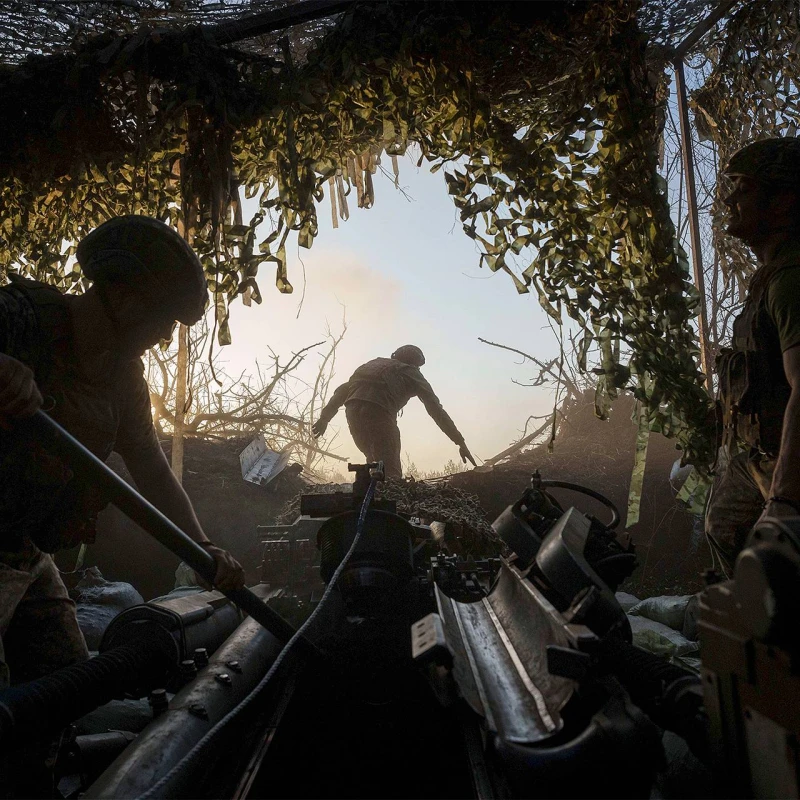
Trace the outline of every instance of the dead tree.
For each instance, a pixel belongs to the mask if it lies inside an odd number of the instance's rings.
[[[292,446],[305,469],[313,473],[325,457],[344,462],[346,458],[319,447],[311,432],[313,410],[323,405],[335,358],[335,351],[342,339],[346,328],[337,337],[330,333],[315,382],[309,385],[294,374],[311,353],[327,342],[321,341],[298,350],[285,360],[270,350],[269,365],[256,364],[254,372],[230,376],[220,365],[218,356],[210,361],[206,357],[210,334],[207,326],[201,323],[190,340],[188,350],[187,398],[183,422],[184,437],[227,439],[236,436],[262,434],[269,448],[279,451]],[[175,406],[178,371],[178,347],[172,344],[165,349],[155,348],[145,356],[145,366],[155,424],[160,437],[171,436],[176,422]]]

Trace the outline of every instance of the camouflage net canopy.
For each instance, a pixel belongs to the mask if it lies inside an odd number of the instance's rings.
[[[360,207],[374,203],[373,175],[414,143],[433,170],[442,169],[466,233],[478,244],[481,264],[508,274],[519,292],[533,291],[559,325],[565,312],[581,326],[577,361],[598,374],[597,411],[603,416],[620,388],[630,388],[642,403],[650,426],[676,438],[687,459],[702,466],[713,450],[705,423],[709,404],[697,365],[697,343],[691,322],[698,302],[670,219],[665,182],[658,174],[658,154],[667,96],[665,64],[669,44],[678,41],[717,4],[698,0],[596,0],[592,2],[478,3],[235,2],[213,3],[202,0],[137,0],[52,3],[0,2],[0,120],[0,271],[15,270],[78,292],[83,278],[71,259],[74,243],[97,224],[118,213],[149,213],[178,227],[201,255],[216,305],[221,343],[230,341],[226,318],[231,300],[260,301],[256,277],[263,262],[276,264],[278,290],[291,292],[285,251],[290,234],[308,248],[317,234],[317,204],[325,198],[335,218],[346,218],[351,188]],[[782,30],[797,27],[786,0],[750,1]],[[255,199],[253,216],[244,220],[242,197]]]

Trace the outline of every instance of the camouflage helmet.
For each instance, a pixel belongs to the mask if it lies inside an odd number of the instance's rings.
[[[756,179],[772,186],[795,189],[800,193],[800,138],[788,137],[781,137],[762,140],[750,143],[735,153],[731,158],[725,172],[728,177],[746,177]]]
[[[425,364],[425,358],[421,349],[414,345],[404,345],[392,353],[391,358],[412,366],[420,367]]]
[[[77,259],[85,275],[95,282],[125,283],[145,298],[157,309],[166,311],[173,319],[189,325],[198,321],[204,313],[208,292],[202,265],[193,250],[177,232],[166,224],[154,218],[137,215],[127,215],[114,218],[102,224],[86,236],[77,247]]]

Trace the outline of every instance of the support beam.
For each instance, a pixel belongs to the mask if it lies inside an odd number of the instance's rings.
[[[672,57],[675,62],[682,61],[691,48],[710,30],[739,0],[722,0],[718,6],[689,33],[683,41],[675,47],[672,53]]]
[[[709,389],[712,385],[710,369],[711,359],[708,338],[708,327],[705,284],[695,180],[694,161],[688,110],[688,100],[683,61],[679,58],[675,63],[675,68],[681,140],[687,204],[687,211],[689,218],[690,237],[695,284],[700,297],[699,315],[698,319],[701,368],[706,377],[706,383]]]
[[[204,34],[212,38],[217,45],[230,44],[280,30],[305,22],[334,15],[342,12],[352,5],[354,0],[304,0],[276,10],[270,10],[246,15],[236,20],[226,21],[213,26],[203,26]]]

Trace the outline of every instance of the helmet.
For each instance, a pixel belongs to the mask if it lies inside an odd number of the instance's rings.
[[[425,358],[423,353],[420,348],[414,345],[404,345],[392,353],[391,358],[412,366],[420,367],[425,364]]]
[[[127,215],[114,218],[102,224],[86,236],[78,246],[76,256],[84,274],[94,282],[123,283],[130,286],[158,308],[169,312],[173,319],[189,325],[198,321],[204,312],[208,291],[202,266],[195,252],[177,232],[166,224],[154,218],[136,215]]]
[[[788,137],[779,137],[752,142],[741,149],[732,156],[725,172],[729,177],[746,177],[756,179],[774,186],[800,190],[800,138]]]

